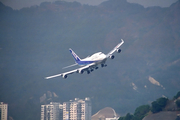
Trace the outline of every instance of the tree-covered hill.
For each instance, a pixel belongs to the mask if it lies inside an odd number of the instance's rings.
[[[126,116],[123,116],[119,117],[119,120],[157,120],[161,119],[166,120],[177,120],[179,119],[180,101],[179,96],[180,98],[180,91],[174,96],[175,97],[171,100],[164,96],[162,97],[157,99],[151,103],[151,107],[150,105],[142,105],[136,108],[134,114],[127,113]]]

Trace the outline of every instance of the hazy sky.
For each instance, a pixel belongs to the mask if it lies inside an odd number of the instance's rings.
[[[14,9],[20,9],[24,7],[29,7],[34,5],[38,5],[43,2],[47,1],[51,2],[58,1],[56,0],[0,0],[2,3],[13,8]],[[171,5],[173,3],[179,0],[126,0],[129,2],[138,3],[144,6],[144,7],[155,6],[167,7]],[[77,1],[81,3],[82,4],[97,5],[103,2],[104,1],[108,1],[106,0],[63,0],[66,1],[70,2],[75,1]]]

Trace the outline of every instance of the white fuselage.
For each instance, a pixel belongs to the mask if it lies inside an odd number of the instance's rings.
[[[85,65],[93,63],[97,63],[96,64],[100,63],[104,63],[105,62],[107,58],[105,54],[101,52],[98,52],[96,53],[81,60],[83,62],[81,63],[85,63],[84,64]],[[80,65],[84,65],[82,64],[80,64]]]

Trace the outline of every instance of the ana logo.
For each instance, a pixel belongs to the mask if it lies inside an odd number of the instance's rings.
[[[75,59],[78,60],[78,56],[72,51],[72,53]]]
[[[117,49],[119,47],[119,43],[115,48]]]

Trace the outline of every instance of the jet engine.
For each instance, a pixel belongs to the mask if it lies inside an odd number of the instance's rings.
[[[67,75],[65,74],[62,76],[65,80],[67,77]]]
[[[114,55],[110,55],[110,58],[113,59],[114,59],[115,56]]]
[[[106,65],[102,64],[101,63],[101,67],[104,67]]]
[[[81,69],[80,69],[77,71],[81,74],[83,74],[84,71]]]
[[[116,50],[118,54],[119,53],[121,52],[121,49],[118,49]]]

